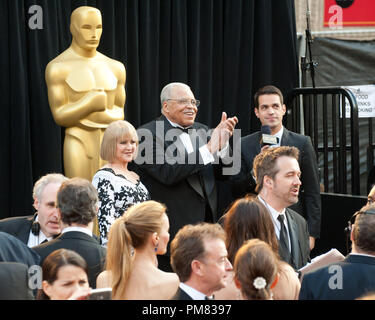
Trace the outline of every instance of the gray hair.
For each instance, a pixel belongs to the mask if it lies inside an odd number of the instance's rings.
[[[35,184],[33,190],[33,198],[35,198],[39,201],[41,201],[41,196],[46,186],[51,183],[60,183],[60,184],[67,180],[68,180],[68,178],[61,174],[57,173],[51,173],[41,177]]]
[[[171,97],[171,93],[174,87],[176,86],[180,86],[188,88],[190,90],[192,89],[187,85],[183,83],[179,82],[173,82],[168,84],[162,89],[160,96],[161,106],[161,107],[163,106],[163,102],[170,98]]]

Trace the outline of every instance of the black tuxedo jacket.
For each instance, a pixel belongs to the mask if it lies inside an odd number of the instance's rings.
[[[288,261],[295,270],[299,269],[305,265],[310,261],[309,235],[306,220],[300,215],[296,212],[287,207],[285,213],[287,221],[291,245],[291,261]],[[283,253],[280,245],[279,247],[279,252],[280,256],[283,260],[286,255],[284,251]]]
[[[106,249],[100,245],[96,239],[82,232],[76,231],[68,231],[70,232],[63,233],[58,237],[48,242],[32,248],[35,251],[40,255],[41,259],[40,265],[42,265],[45,258],[54,251],[62,248],[72,250],[81,255],[85,260],[88,266],[89,272],[88,276],[89,278],[89,283],[91,288],[96,288],[96,279],[99,273],[103,271],[105,262],[106,253]]]
[[[39,255],[19,239],[5,232],[0,232],[0,262],[16,262],[24,264],[30,267],[34,265],[39,265],[40,261]]]
[[[142,182],[147,188],[153,200],[161,202],[166,205],[169,218],[171,239],[175,236],[178,230],[185,225],[205,221],[217,221],[217,191],[215,177],[219,178],[222,165],[217,159],[217,165],[211,164],[204,165],[199,152],[199,147],[208,143],[205,137],[208,129],[205,125],[195,122],[191,128],[198,131],[189,133],[194,149],[192,153],[188,155],[183,144],[178,136],[182,133],[180,129],[173,128],[165,116],[139,127],[137,131],[141,141],[135,168]],[[144,156],[144,147],[152,151],[151,163],[140,163],[140,157]],[[148,143],[142,142],[142,134],[151,134],[152,138]],[[205,212],[209,210],[212,215],[211,219],[205,219]]]
[[[29,287],[28,280],[29,282],[28,266],[24,264],[15,262],[0,262],[0,300],[33,300],[34,297],[33,293]]]
[[[298,148],[300,152],[299,162],[301,173],[301,190],[299,202],[291,207],[294,210],[304,216],[308,224],[309,234],[316,238],[320,236],[321,216],[321,203],[319,177],[316,155],[312,145],[310,137],[295,133],[288,130],[284,126],[281,142],[281,146],[293,146]],[[239,174],[232,179],[236,182],[233,185],[233,194],[234,198],[239,198],[243,196],[247,193],[254,193],[256,184],[252,175],[253,163],[254,159],[261,151],[260,138],[261,140],[261,132],[256,132],[241,139],[241,169]]]
[[[27,245],[30,232],[33,221],[35,220],[36,214],[32,216],[13,217],[0,220],[0,231],[2,231],[10,234],[21,240],[21,241]]]
[[[367,293],[375,292],[375,256],[348,255],[343,261],[337,262],[310,272],[303,276],[299,297],[300,300],[353,300]]]
[[[190,296],[183,290],[179,287],[176,292],[174,296],[170,299],[173,300],[193,300],[191,296]]]

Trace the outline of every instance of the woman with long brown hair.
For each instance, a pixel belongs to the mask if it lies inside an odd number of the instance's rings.
[[[106,270],[101,273],[97,279],[97,288],[112,287],[112,299],[118,299],[165,300],[171,298],[177,290],[179,284],[179,280],[176,274],[164,272],[157,268],[157,255],[166,253],[169,240],[169,222],[166,212],[166,206],[155,201],[145,201],[145,202],[134,205],[126,211],[124,215],[115,221],[112,225],[109,234],[107,251]]]
[[[246,197],[236,200],[229,209],[225,215],[224,224],[224,229],[226,233],[226,245],[228,253],[228,259],[233,264],[236,253],[245,241],[256,238],[268,243],[278,258],[278,242],[271,217],[266,207],[258,200],[254,197],[250,196]],[[298,299],[300,284],[297,274],[291,266],[283,262],[279,258],[279,280],[277,284],[273,289],[273,298],[279,300],[289,300]],[[241,296],[239,290],[235,287],[234,282],[229,279],[233,279],[233,272],[228,278],[228,283],[227,287],[215,293],[216,299],[240,299]]]

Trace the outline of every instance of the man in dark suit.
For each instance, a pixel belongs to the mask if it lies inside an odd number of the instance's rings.
[[[254,97],[255,106],[254,111],[263,126],[269,126],[271,133],[276,139],[277,143],[275,146],[293,146],[298,148],[300,152],[299,163],[301,171],[302,193],[300,191],[300,200],[291,208],[304,216],[307,221],[310,237],[310,249],[312,250],[315,245],[315,239],[320,236],[321,216],[321,205],[319,176],[316,155],[312,145],[310,137],[292,132],[283,127],[282,122],[283,117],[286,111],[286,107],[283,101],[283,96],[280,90],[273,86],[266,86],[259,89]],[[241,183],[236,183],[233,189],[234,197],[238,198],[243,196],[247,193],[253,193],[256,185],[252,175],[253,161],[256,155],[270,147],[267,145],[261,145],[262,132],[256,132],[241,139],[241,173],[236,177],[240,177]]]
[[[32,248],[41,256],[41,265],[46,257],[52,252],[61,248],[73,250],[82,256],[85,260],[89,269],[89,282],[91,288],[96,288],[96,279],[98,275],[104,268],[106,249],[100,246],[99,242],[93,237],[92,232],[93,222],[97,214],[98,209],[97,204],[98,198],[96,190],[90,182],[81,178],[72,178],[61,185],[57,195],[57,207],[61,215],[62,227],[61,235],[55,239],[48,242]]]
[[[364,207],[353,215],[354,224],[349,223],[348,232],[350,232],[350,238],[352,242],[352,248],[351,252],[343,261],[337,262],[310,272],[305,274],[302,281],[299,300],[352,300],[375,291],[375,204],[369,204]]]
[[[171,243],[171,262],[173,270],[178,276],[180,280],[180,284],[178,289],[172,300],[208,300],[213,299],[212,293],[226,287],[227,283],[227,272],[232,270],[232,266],[227,257],[227,251],[225,245],[225,231],[217,224],[201,223],[196,225],[187,225],[180,229]]]
[[[167,207],[170,224],[171,239],[182,226],[203,221],[210,222],[217,221],[217,192],[215,178],[215,170],[217,177],[222,176],[221,168],[223,164],[229,165],[228,158],[228,141],[238,121],[236,117],[230,118],[223,112],[221,121],[209,137],[207,126],[195,121],[199,103],[195,98],[189,86],[182,83],[171,83],[164,87],[161,93],[162,116],[158,119],[144,125],[137,130],[141,141],[139,147],[138,156],[135,162],[137,166],[136,170],[140,176],[141,180],[149,191],[152,199],[164,203]],[[169,253],[163,256],[159,256],[159,267],[166,271],[170,271],[169,258]]]
[[[0,300],[33,300],[34,296],[32,291],[29,287],[29,279],[28,266],[24,264],[16,262],[0,262]]]
[[[283,146],[281,147],[271,148],[262,152],[255,157],[253,169],[256,181],[257,181],[256,190],[259,200],[265,205],[269,212],[272,219],[277,237],[279,241],[279,252],[281,259],[285,261],[297,270],[303,267],[309,260],[310,249],[309,246],[309,235],[306,220],[300,215],[288,207],[297,202],[301,183],[300,179],[301,173],[298,162],[299,152],[298,148]]]
[[[15,237],[9,234],[4,232],[0,232],[0,262],[16,262],[24,264],[30,267],[35,265],[39,265],[40,261],[40,258],[38,254],[21,241]]]
[[[56,207],[56,198],[57,192],[62,182],[67,180],[67,178],[60,174],[47,174],[39,179],[35,184],[33,190],[34,208],[38,211],[32,216],[28,216],[7,218],[0,221],[0,231],[6,232],[14,236],[30,247],[38,245],[43,242],[51,240],[61,232],[60,221],[60,217]]]

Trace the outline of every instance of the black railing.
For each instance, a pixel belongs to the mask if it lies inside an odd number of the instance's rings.
[[[360,174],[359,141],[358,107],[355,95],[348,89],[337,87],[321,87],[319,88],[297,88],[293,90],[287,101],[288,111],[286,118],[286,127],[291,130],[296,132],[303,133],[311,137],[314,148],[317,155],[321,177],[321,182],[324,187],[324,191],[345,194],[360,195]],[[345,100],[349,102],[350,116],[347,118]],[[352,189],[348,192],[348,181]]]

